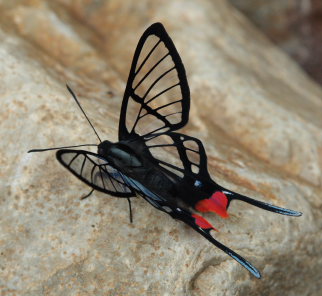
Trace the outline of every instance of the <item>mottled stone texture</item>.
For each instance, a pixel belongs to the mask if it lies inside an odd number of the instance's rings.
[[[322,89],[311,81],[294,62],[273,45],[243,16],[225,1],[198,0],[117,1],[64,0],[50,1],[2,1],[0,5],[0,116],[1,120],[0,239],[0,295],[15,295],[249,295],[321,295],[322,253],[322,192],[322,99]],[[88,192],[88,188],[60,166],[55,159],[54,152],[30,155],[25,152],[32,148],[87,143],[97,143],[97,139],[65,88],[66,81],[73,87],[101,136],[116,141],[119,111],[125,83],[136,43],[146,27],[156,21],[162,21],[172,37],[185,64],[192,94],[191,119],[184,132],[203,140],[208,154],[210,172],[220,184],[255,198],[304,212],[302,218],[290,218],[266,212],[244,204],[235,203],[230,207],[231,219],[225,220],[210,214],[205,216],[220,230],[217,238],[248,259],[263,272],[263,280],[258,280],[192,230],[155,209],[139,198],[134,201],[134,224],[129,223],[127,201],[97,193],[88,200],[80,201],[79,197]]]
[[[298,61],[298,62],[315,80],[322,84],[322,0],[289,0],[285,1],[275,0],[228,0],[242,11],[277,44],[285,51]]]

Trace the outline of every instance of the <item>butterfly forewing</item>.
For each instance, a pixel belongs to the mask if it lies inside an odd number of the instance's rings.
[[[125,176],[120,172],[111,166],[107,161],[96,154],[87,151],[79,150],[62,149],[58,151],[56,155],[59,162],[77,177],[84,182],[95,189],[102,192],[108,193],[115,196],[122,197],[129,197],[135,195],[132,189],[127,185]]]
[[[119,129],[119,139],[123,140],[132,135],[146,136],[151,134],[175,130],[187,124],[190,105],[190,94],[184,68],[178,53],[172,41],[161,24],[157,23],[149,27],[142,36],[139,42],[135,52],[129,76],[121,110]]]

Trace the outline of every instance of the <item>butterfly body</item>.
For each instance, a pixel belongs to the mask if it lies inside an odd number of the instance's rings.
[[[168,170],[159,166],[155,159],[151,154],[146,144],[139,136],[134,139],[125,140],[115,143],[106,140],[98,145],[98,154],[103,158],[107,160],[109,164],[126,176],[145,186],[149,191],[162,197],[166,200],[174,205],[182,205],[194,207],[201,200],[209,198],[215,192],[219,191],[219,187],[210,178],[197,180],[192,176],[187,176],[180,178],[175,174]]]
[[[139,138],[128,141],[124,140],[116,143],[112,143],[108,141],[103,141],[98,147],[98,154],[105,159],[114,167],[124,175],[128,177],[133,181],[143,184],[145,188],[152,192],[161,196],[165,199],[174,204],[177,202],[180,197],[178,188],[180,188],[179,179],[176,175],[159,166],[149,151],[143,140]]]
[[[139,149],[141,142],[137,142],[133,145],[137,148],[136,151],[129,145],[127,145],[126,141],[121,142],[113,143],[107,140],[106,140],[98,145],[98,154],[109,161],[115,168],[119,169],[124,170],[125,173],[130,173],[137,168],[139,169],[144,166],[142,156],[143,158],[142,151],[135,152]]]
[[[199,139],[175,132],[188,122],[190,105],[190,93],[184,67],[180,57],[172,41],[161,23],[155,23],[144,32],[138,43],[132,63],[125,91],[121,109],[119,125],[119,141],[115,143],[106,140],[102,142],[71,89],[67,86],[70,92],[101,142],[98,146],[98,154],[83,150],[61,149],[57,151],[56,156],[59,162],[80,180],[95,190],[117,197],[128,198],[139,195],[156,208],[185,223],[238,262],[256,277],[260,279],[260,273],[253,265],[236,253],[216,240],[211,231],[216,230],[211,224],[198,214],[191,212],[191,207],[201,212],[214,212],[224,218],[228,217],[227,210],[232,200],[239,200],[269,211],[290,216],[300,216],[301,213],[261,202],[231,191],[222,187],[212,180],[207,170],[207,156],[202,143]],[[169,149],[174,154],[170,157],[166,156],[157,149]],[[57,149],[51,148],[30,150],[34,152]]]

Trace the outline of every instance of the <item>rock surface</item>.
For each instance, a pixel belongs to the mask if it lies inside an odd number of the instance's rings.
[[[286,52],[292,56],[307,72],[312,77],[322,85],[322,1],[318,0],[289,0],[287,1],[273,0],[268,1],[264,0],[228,0],[249,17],[265,34]]]
[[[0,259],[0,287],[1,295],[235,295],[321,295],[322,193],[322,90],[303,73],[297,65],[273,45],[237,11],[225,1],[147,1],[72,1],[68,0],[46,1],[10,1],[0,0],[0,96],[1,100]],[[117,138],[118,117],[124,88],[135,46],[144,29],[157,20],[162,22],[174,41],[185,65],[192,95],[190,120],[183,132],[202,139],[208,153],[210,173],[219,184],[257,199],[304,212],[302,218],[291,218],[272,214],[241,203],[232,204],[230,210],[231,218],[225,221],[213,215],[205,215],[220,230],[218,240],[240,253],[262,271],[263,279],[258,280],[192,230],[153,208],[141,199],[134,200],[134,224],[129,223],[127,201],[97,193],[83,202],[78,199],[89,190],[56,162],[54,152],[27,154],[28,149],[98,142],[96,138],[63,85],[68,82],[77,93],[83,106],[100,134],[113,141]]]

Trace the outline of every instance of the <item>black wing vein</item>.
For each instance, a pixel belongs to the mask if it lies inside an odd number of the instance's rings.
[[[94,153],[82,150],[63,149],[56,152],[56,156],[59,162],[73,174],[82,181],[96,190],[119,197],[130,197],[135,195],[134,191],[125,181],[122,173],[117,170],[105,159]]]

